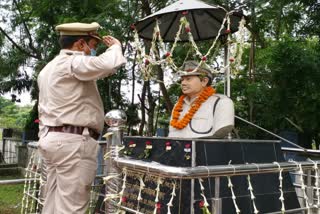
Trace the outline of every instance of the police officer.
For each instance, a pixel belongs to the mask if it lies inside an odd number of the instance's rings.
[[[123,57],[120,41],[110,36],[99,37],[96,30],[100,27],[98,23],[68,23],[56,26],[56,30],[60,33],[59,42],[62,48],[59,54],[42,69],[38,77],[39,95],[38,109],[40,122],[39,127],[39,150],[47,166],[47,173],[46,194],[42,214],[58,214],[85,213],[88,203],[91,185],[95,176],[97,167],[96,160],[98,145],[96,140],[103,128],[104,120],[103,104],[96,85],[96,80],[114,74],[127,60]],[[99,56],[95,56],[97,44],[101,41],[109,48]]]
[[[234,106],[232,100],[225,95],[217,94],[211,86],[213,76],[209,68],[203,65],[199,66],[198,62],[192,61],[186,61],[182,67],[182,71],[180,71],[182,95],[174,107],[171,117],[169,132],[169,137],[191,138],[195,138],[212,136],[218,138],[223,138],[234,128]]]

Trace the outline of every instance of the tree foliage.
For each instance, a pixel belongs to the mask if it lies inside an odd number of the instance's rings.
[[[13,102],[2,97],[0,97],[0,127],[3,128],[12,128],[23,129],[26,123],[28,115],[29,115],[32,107],[30,106],[20,107],[18,106]]]
[[[108,1],[94,0],[77,1],[73,0],[61,1],[37,0],[3,0],[0,4],[1,19],[0,30],[0,95],[13,90],[19,93],[32,88],[33,99],[37,99],[36,77],[41,68],[59,52],[58,36],[53,28],[58,24],[68,22],[99,22],[102,27],[101,34],[107,33],[115,36],[123,41],[123,49],[128,60],[127,66],[111,78],[99,80],[98,84],[106,111],[115,108],[123,109],[128,113],[131,129],[140,123],[140,134],[148,132],[152,134],[158,121],[165,124],[170,116],[170,111],[180,92],[179,85],[160,84],[160,100],[158,90],[154,91],[154,85],[161,83],[164,74],[162,69],[154,67],[154,71],[159,81],[145,82],[138,74],[135,50],[131,47],[132,39],[132,33],[129,27],[132,23],[168,5],[174,1],[157,1],[153,0],[129,1],[112,0]],[[229,10],[237,8],[242,9],[247,16],[247,27],[251,34],[242,59],[243,67],[239,74],[233,77],[232,84],[232,95],[236,108],[236,114],[257,124],[278,133],[283,130],[293,130],[319,142],[319,118],[318,111],[319,95],[319,64],[318,60],[320,52],[319,44],[320,14],[319,5],[310,0],[268,0],[206,0],[205,3],[221,5]],[[241,137],[250,137],[255,138],[266,137],[255,129],[245,126],[237,121],[237,128]],[[177,64],[181,64],[188,53],[189,48],[187,44],[179,44],[174,54]],[[37,115],[35,106],[28,120],[28,126],[36,126],[33,122]],[[133,85],[132,93],[139,94],[140,99],[133,102],[134,95],[129,95],[128,85]],[[213,59],[209,59],[208,63],[215,67],[220,67]],[[198,45],[204,50],[209,46],[206,42]],[[217,90],[223,93],[223,85],[218,83]],[[100,46],[97,53],[104,51],[105,47]],[[145,47],[147,52],[151,45],[146,42]],[[34,76],[30,77],[28,70],[33,70]],[[142,113],[141,118],[137,118],[139,109]],[[138,86],[142,87],[142,91],[137,91]],[[189,59],[194,55],[190,54]]]
[[[87,0],[80,4],[78,1],[61,1],[55,2],[47,0],[31,0],[15,1],[2,1],[0,7],[9,17],[1,17],[5,25],[0,25],[1,36],[0,45],[1,54],[0,63],[1,76],[0,87],[0,94],[12,91],[19,93],[25,90],[29,91],[32,85],[32,97],[36,100],[38,96],[38,91],[36,81],[37,76],[39,72],[44,66],[48,62],[59,53],[58,36],[54,29],[56,25],[67,22],[99,22],[102,27],[101,34],[110,34],[122,40],[124,51],[128,42],[129,27],[132,20],[131,14],[135,14],[136,7],[134,2],[130,2],[130,5],[124,2],[116,0],[106,2],[99,0]],[[127,75],[125,70],[121,70],[112,78],[98,81],[99,86],[105,106],[105,112],[114,108],[118,108],[126,110],[129,102],[122,90],[123,80],[127,80]],[[33,122],[37,117],[37,108],[33,108],[33,111],[29,119],[28,128],[37,128]],[[24,69],[29,69],[33,70],[34,76],[31,78]],[[103,52],[107,48],[102,46],[98,48],[98,53]],[[128,13],[122,13],[129,8]],[[14,36],[18,33],[18,39]]]

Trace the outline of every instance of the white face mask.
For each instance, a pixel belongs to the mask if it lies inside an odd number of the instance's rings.
[[[90,55],[92,56],[96,56],[96,52],[97,53],[95,49],[91,48],[90,51]]]
[[[97,53],[95,49],[91,48],[90,47],[86,41],[86,44],[90,50],[90,56],[96,56],[96,52]]]

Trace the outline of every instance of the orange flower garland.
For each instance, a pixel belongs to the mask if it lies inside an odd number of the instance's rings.
[[[187,125],[191,120],[202,104],[204,102],[211,96],[217,92],[211,87],[206,87],[194,102],[189,110],[183,117],[180,121],[179,119],[180,115],[180,113],[183,109],[183,101],[186,96],[184,95],[180,96],[180,97],[174,109],[173,110],[172,119],[170,123],[170,125],[177,129],[182,129],[186,127]]]

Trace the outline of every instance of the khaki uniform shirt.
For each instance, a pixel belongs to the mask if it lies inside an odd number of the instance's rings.
[[[120,66],[124,64],[126,60],[122,54],[121,46],[117,45],[113,45],[102,54],[96,57],[90,56],[86,56],[83,52],[73,51],[66,49],[62,49],[59,54],[42,69],[38,77],[39,97],[39,101],[38,108],[40,124],[39,138],[46,131],[45,126],[56,126],[69,125],[86,127],[91,128],[99,132],[103,129],[104,119],[104,110],[102,101],[97,88],[96,79],[107,77],[115,73]]]
[[[234,126],[234,106],[232,100],[225,95],[215,94],[210,97],[205,101],[194,115],[188,125],[184,128],[180,130],[170,126],[169,131],[169,137],[190,138],[195,138],[211,136],[218,137],[223,137],[227,135],[231,131]],[[193,102],[196,98],[190,101],[186,97],[184,100],[183,109],[180,115],[180,119],[188,112]]]

